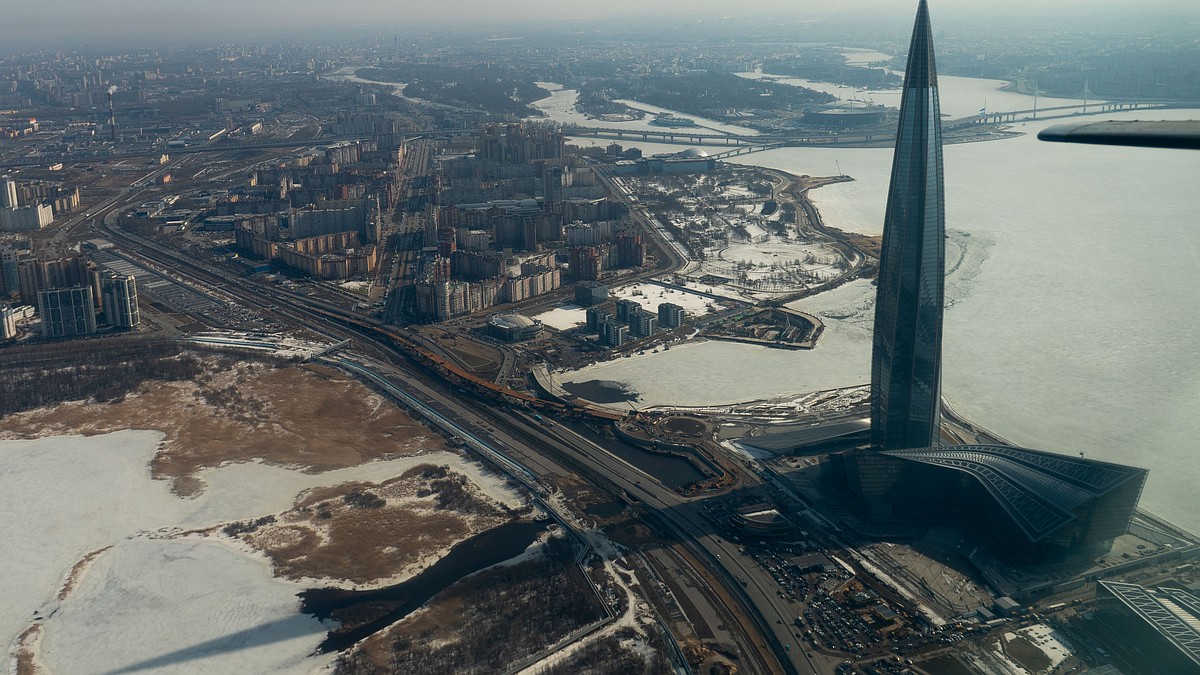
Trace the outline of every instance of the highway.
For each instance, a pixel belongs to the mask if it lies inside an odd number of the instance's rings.
[[[470,448],[495,462],[537,494],[548,496],[545,479],[580,472],[591,481],[603,481],[610,492],[622,494],[708,564],[726,565],[724,582],[736,588],[738,575],[753,579],[762,573],[755,567],[747,567],[733,546],[708,533],[711,529],[696,510],[675,493],[564,424],[547,425],[520,411],[503,411],[489,406],[465,405],[447,392],[441,391],[410,375],[390,368],[386,378],[355,363],[349,367],[379,386],[384,387],[464,440]],[[772,652],[767,644],[742,637],[738,645],[741,655],[753,663],[752,673],[805,673],[818,671],[810,667],[782,667],[761,656]],[[780,622],[773,627],[786,631],[795,614],[790,608],[779,608],[772,617]],[[758,587],[760,599],[766,599],[769,593]],[[391,380],[399,381],[403,387],[391,384]],[[745,621],[744,613],[734,619]],[[792,650],[792,654],[803,656],[799,650]],[[343,366],[347,359],[337,359]]]
[[[708,614],[726,614],[741,630],[735,632],[741,669],[763,674],[832,672],[835,661],[818,653],[810,656],[792,633],[799,606],[781,597],[773,579],[748,558],[739,553],[737,545],[719,537],[696,503],[690,502],[602,448],[586,427],[560,420],[548,425],[517,405],[486,400],[445,383],[427,368],[417,367],[384,332],[353,329],[309,298],[277,288],[266,288],[146,238],[116,228],[116,215],[124,205],[114,198],[100,227],[131,256],[171,270],[174,276],[207,292],[232,299],[279,322],[312,330],[334,341],[348,339],[382,359],[378,362],[329,357],[339,365],[406,401],[410,406],[437,421],[470,448],[522,483],[559,519],[568,520],[552,506],[550,484],[573,473],[634,505],[661,535],[680,541],[696,564],[692,576],[706,580],[713,605]],[[130,200],[139,196],[134,185],[123,194]]]

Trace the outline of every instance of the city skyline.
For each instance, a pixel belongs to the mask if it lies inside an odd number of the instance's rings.
[[[48,5],[28,3],[6,8],[6,21],[0,27],[0,40],[5,40],[4,51],[40,46],[61,49],[119,44],[138,45],[192,44],[203,41],[270,35],[282,38],[342,31],[357,33],[405,33],[423,29],[480,30],[509,34],[560,24],[584,27],[590,22],[638,20],[665,20],[673,24],[729,28],[730,22],[743,21],[814,24],[851,18],[878,26],[895,25],[908,8],[885,0],[853,0],[848,3],[783,3],[776,0],[756,0],[735,5],[709,0],[647,4],[623,1],[593,5],[569,5],[539,1],[508,8],[472,0],[459,0],[434,6],[416,5],[399,6],[379,0],[352,0],[334,5],[313,0],[252,6],[221,0],[198,6],[156,3],[145,0],[122,0],[101,4],[69,0]],[[1120,0],[1048,6],[1027,0],[1004,6],[1003,11],[962,0],[946,0],[937,7],[944,21],[991,15],[1000,23],[1019,22],[1041,16],[1077,26],[1104,20],[1116,25],[1148,15],[1196,15],[1196,7],[1186,0],[1158,0],[1133,12]],[[1073,15],[1086,6],[1086,17]],[[1026,10],[1020,14],[1012,14],[1014,7]]]
[[[1038,133],[1062,121],[1195,116],[1200,99],[1193,20],[1141,8],[978,6],[959,0],[824,5],[775,2],[484,6],[476,2],[208,5],[65,2],[53,8],[20,4],[0,31],[0,315],[1,535],[16,546],[0,565],[0,628],[13,672],[485,673],[766,673],[1044,672],[1112,665],[1143,675],[1183,672],[1141,665],[1173,650],[1159,625],[1137,632],[1090,581],[1109,579],[1126,598],[1199,584],[1191,440],[1199,436],[1192,341],[1191,256],[1163,254],[1200,248],[1194,217],[1194,154],[1042,143]]]

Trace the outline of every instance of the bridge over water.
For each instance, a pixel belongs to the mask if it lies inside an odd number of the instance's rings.
[[[973,124],[989,124],[1008,123],[1041,119],[1054,119],[1082,115],[1103,114],[1121,111],[1196,107],[1200,104],[1192,102],[1166,101],[1115,101],[1105,101],[1083,102],[1076,104],[1002,112],[986,112],[980,115],[946,121],[943,126]]]
[[[698,128],[653,130],[572,125],[563,125],[562,130],[565,135],[570,136],[697,146],[722,146],[729,148],[710,155],[718,159],[789,146],[813,146],[854,145],[879,142],[892,138],[892,132],[837,134],[770,134],[748,135],[717,132],[704,128]],[[1200,102],[1158,101],[1099,101],[1025,110],[988,112],[981,115],[943,120],[943,128],[951,132],[977,126],[988,126],[1026,121],[1055,119],[1133,110],[1147,110],[1200,107]]]

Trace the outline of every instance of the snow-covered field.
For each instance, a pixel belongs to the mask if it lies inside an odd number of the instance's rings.
[[[443,452],[379,462],[318,474],[255,463],[230,464],[202,473],[208,488],[198,498],[184,499],[170,493],[170,482],[151,479],[148,466],[163,436],[159,432],[130,430],[92,437],[68,436],[0,442],[0,540],[6,544],[0,562],[0,638],[9,654],[18,635],[38,617],[47,618],[42,644],[48,666],[60,673],[103,672],[155,659],[176,651],[187,657],[163,672],[293,672],[312,648],[319,625],[285,618],[296,613],[299,586],[270,578],[266,561],[209,540],[168,538],[186,531],[282,512],[292,506],[297,495],[310,488],[354,481],[381,482],[419,464],[447,465],[471,477],[487,495],[515,507],[522,499],[499,478],[457,455]],[[72,593],[61,593],[71,570],[85,556],[104,548]],[[120,606],[132,607],[132,617],[119,612]],[[317,668],[321,663],[310,659],[303,668]],[[96,640],[98,629],[110,637]]]
[[[614,102],[623,104],[631,108],[655,115],[665,113],[692,120],[696,122],[697,126],[705,130],[712,130],[724,133],[747,136],[758,135],[759,131],[746,127],[723,123],[715,120],[691,114],[660,107],[634,100],[614,99]],[[650,124],[651,129],[662,131],[670,129]]]
[[[538,86],[550,92],[550,96],[532,103],[533,107],[546,114],[550,120],[563,124],[572,124],[585,127],[618,128],[633,130],[661,131],[670,131],[666,128],[649,124],[655,113],[668,112],[696,121],[700,132],[705,133],[719,132],[742,135],[756,135],[758,131],[745,127],[727,124],[712,120],[635,101],[617,101],[639,110],[650,112],[648,116],[641,120],[613,121],[593,119],[578,111],[575,107],[579,96],[578,91],[564,88],[561,84],[550,82],[536,82]],[[671,152],[678,152],[683,148],[673,145]]]
[[[687,292],[653,283],[638,283],[618,288],[610,294],[615,299],[627,299],[637,301],[647,311],[657,312],[658,305],[662,303],[672,303],[683,307],[686,312],[695,315],[702,315],[708,311],[708,305],[713,304],[718,309],[725,308],[712,299],[704,296]]]
[[[147,671],[157,673],[311,673],[332,659],[332,655],[310,658],[328,629],[314,618],[297,613],[299,586],[272,578],[269,564],[265,560],[252,558],[208,538],[159,539],[140,537],[122,541],[95,561],[77,587],[46,622],[40,657],[51,672],[85,674]]]
[[[564,382],[611,381],[623,383],[640,395],[636,405],[639,409],[655,405],[712,406],[863,384],[869,381],[871,340],[870,333],[874,290],[869,281],[857,281],[788,306],[816,315],[827,325],[814,350],[782,350],[726,341],[710,341],[674,346],[669,350],[638,355],[597,364],[558,376]]]
[[[547,326],[560,330],[568,330],[586,322],[586,308],[572,303],[568,303],[532,317]]]
[[[685,311],[693,315],[702,315],[708,312],[708,305],[712,305],[718,310],[726,307],[719,302],[707,297],[654,283],[636,283],[610,291],[611,300],[630,299],[640,303],[645,311],[656,312],[660,303],[672,303],[683,307]],[[533,317],[548,326],[561,330],[566,330],[584,324],[586,320],[586,309],[570,302]]]

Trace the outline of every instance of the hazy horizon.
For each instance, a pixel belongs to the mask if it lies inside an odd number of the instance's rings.
[[[50,4],[25,3],[7,8],[0,34],[4,52],[127,44],[135,46],[225,38],[240,39],[250,36],[298,37],[316,30],[397,33],[429,29],[491,29],[509,34],[523,25],[641,19],[754,21],[801,22],[861,17],[866,22],[899,20],[912,15],[916,0],[847,0],[836,4],[782,2],[778,0],[746,0],[733,4],[713,0],[669,1],[648,4],[631,0],[614,0],[601,4],[573,4],[535,0],[511,7],[475,0],[400,5],[379,0],[347,0],[336,3],[307,0],[261,5],[221,0],[186,6],[141,0],[112,0],[102,4],[77,0],[63,0]],[[1164,0],[1132,6],[1117,0],[1084,3],[1076,2],[1049,6],[1036,0],[1017,0],[1002,7],[965,0],[935,0],[929,4],[936,21],[941,18],[943,25],[982,16],[1005,16],[1017,21],[1045,17],[1064,22],[1064,27],[1110,21],[1115,29],[1124,28],[1124,18],[1182,14],[1200,25],[1200,8],[1191,0]]]

